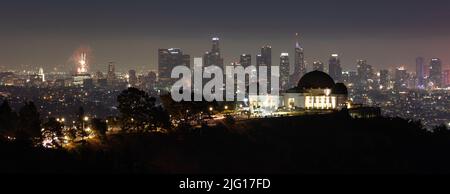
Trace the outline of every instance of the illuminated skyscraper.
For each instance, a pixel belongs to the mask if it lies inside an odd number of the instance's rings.
[[[261,65],[263,64],[263,58],[261,54],[257,54],[259,55],[256,55],[256,68],[257,68]]]
[[[407,87],[408,77],[409,77],[407,72],[405,68],[404,67],[400,67],[395,70],[395,75],[394,90],[401,91],[403,91],[407,89]]]
[[[116,80],[115,67],[115,66],[114,62],[110,62],[108,65],[107,72],[107,81],[108,85],[113,85]]]
[[[251,60],[251,55],[247,54],[242,54],[240,57],[240,64],[245,68],[252,65]]]
[[[448,69],[444,71],[443,76],[443,81],[444,87],[450,87],[450,70]]]
[[[417,57],[416,60],[416,68],[417,86],[419,88],[424,88],[425,86],[425,61],[423,57]]]
[[[280,90],[285,90],[289,89],[289,74],[290,70],[289,55],[288,53],[281,53],[280,58]]]
[[[203,59],[203,63],[204,67],[207,67],[213,65],[217,66],[223,69],[224,69],[223,58],[221,57],[220,46],[220,40],[218,37],[214,37],[213,39],[212,37],[212,47],[211,51],[206,52],[204,55]]]
[[[267,92],[269,92],[270,93],[272,88],[271,85],[271,75],[272,57],[272,48],[270,45],[266,45],[261,48],[261,54],[259,55],[257,55],[256,61],[256,65],[259,72],[259,67],[262,66],[266,66],[267,68],[267,81],[266,81],[268,88]],[[258,75],[260,76],[260,74],[258,71]]]
[[[44,71],[42,67],[40,68],[39,69],[38,75],[42,78],[42,82],[45,82],[46,81]]]
[[[390,88],[390,84],[389,71],[387,70],[380,70],[379,81],[379,89],[384,90],[388,89]]]
[[[172,79],[171,76],[172,69],[178,66],[185,66],[190,67],[190,56],[188,55],[183,54],[182,50],[178,48],[171,48],[169,49],[159,49],[158,54],[158,61],[159,81],[159,85],[163,91],[164,90],[169,91],[171,86],[175,83],[176,79]]]
[[[128,75],[128,82],[130,87],[136,87],[137,81],[138,80],[136,75],[136,71],[134,70],[129,70]]]
[[[304,57],[304,50],[299,41],[299,35],[300,34],[296,33],[296,40],[295,47],[294,60],[293,73],[290,78],[290,87],[295,87],[295,86],[302,76],[307,73]]]
[[[373,70],[371,65],[368,65],[366,60],[358,60],[357,63],[357,69],[358,79],[356,83],[356,84],[364,89],[368,89],[373,81]]]
[[[324,72],[324,64],[320,61],[314,61],[313,64],[313,71],[320,71]]]
[[[342,70],[340,62],[339,55],[337,54],[332,54],[329,61],[329,74],[335,81],[340,82],[342,77]]]
[[[430,67],[430,73],[429,78],[432,83],[433,83],[433,87],[438,88],[442,87],[442,63],[440,59],[438,58],[434,58],[431,60]]]

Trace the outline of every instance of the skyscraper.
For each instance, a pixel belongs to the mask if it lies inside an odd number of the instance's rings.
[[[357,67],[358,79],[356,83],[356,84],[364,89],[370,88],[369,87],[373,80],[373,70],[371,66],[367,64],[367,61],[365,60],[358,60],[357,63]]]
[[[268,45],[261,47],[261,53],[263,64],[264,64],[270,67],[272,64],[272,47]]]
[[[444,71],[443,76],[443,83],[444,87],[450,87],[450,69],[448,69]]]
[[[280,58],[280,90],[285,90],[289,89],[289,74],[290,70],[289,55],[288,53],[281,53]]]
[[[336,82],[340,82],[342,77],[342,70],[340,62],[339,55],[337,54],[332,54],[329,60],[329,74]]]
[[[171,73],[173,68],[177,66],[185,66],[190,67],[190,56],[188,55],[183,54],[182,50],[178,48],[171,48],[169,49],[159,49],[158,52],[158,63],[159,79],[159,83],[160,87],[164,90],[169,91],[171,86],[173,85],[176,80],[171,78]]]
[[[294,71],[290,79],[290,87],[294,87],[303,75],[307,73],[306,68],[304,57],[304,50],[299,41],[299,35],[297,32],[296,35],[295,51],[294,58],[294,64],[293,68]]]
[[[107,70],[107,83],[108,85],[112,85],[114,84],[116,80],[115,67],[115,63],[113,62],[109,62]]]
[[[387,70],[380,70],[379,83],[379,87],[381,90],[385,90],[390,88],[390,84],[389,71]]]
[[[245,68],[252,65],[251,60],[251,55],[247,54],[242,54],[240,57],[240,64]]]
[[[258,76],[260,76],[259,69],[260,66],[266,66],[267,68],[267,77],[268,79],[266,81],[268,88],[267,92],[271,92],[271,88],[273,88],[271,85],[271,75],[272,57],[272,48],[270,45],[266,45],[261,48],[261,54],[259,55],[257,55],[256,61],[256,65],[258,69]]]
[[[405,68],[404,67],[400,67],[395,70],[395,75],[394,90],[401,91],[407,89],[408,75],[408,74]]]
[[[430,69],[429,74],[430,72],[429,78],[432,83],[433,83],[433,87],[438,88],[442,87],[442,63],[440,59],[438,58],[433,58],[431,61],[430,65]]]
[[[213,37],[212,40],[212,49],[204,54],[203,61],[203,66],[206,67],[213,65],[217,66],[223,69],[225,69],[224,67],[223,58],[221,57],[220,46],[220,39],[217,37]]]
[[[128,83],[130,87],[136,87],[137,81],[138,81],[137,77],[136,72],[135,70],[129,70],[128,75]]]
[[[320,71],[324,72],[324,64],[320,61],[314,61],[313,64],[313,71]]]
[[[417,88],[424,88],[425,86],[425,61],[423,57],[417,57],[416,60],[416,70],[417,84]]]

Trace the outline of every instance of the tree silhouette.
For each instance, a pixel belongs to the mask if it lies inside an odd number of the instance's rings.
[[[12,110],[9,104],[8,100],[4,100],[2,104],[0,106],[0,135],[10,136],[14,136],[14,133],[17,127],[17,123],[18,117],[16,113],[12,111]]]
[[[151,131],[163,126],[168,123],[168,119],[163,108],[156,106],[156,99],[150,96],[145,92],[135,88],[129,88],[123,91],[117,98],[119,104],[118,108],[121,113],[121,121],[122,129],[125,131],[135,130],[136,131]]]
[[[92,122],[92,129],[96,134],[102,142],[106,140],[107,125],[108,124],[104,121],[100,119],[96,118],[93,118],[91,124]]]
[[[34,140],[40,140],[41,136],[41,131],[40,124],[41,126],[40,116],[34,103],[32,102],[26,102],[24,106],[19,110],[19,120],[18,129],[16,135],[18,136],[15,138],[22,140],[29,140],[30,138]]]

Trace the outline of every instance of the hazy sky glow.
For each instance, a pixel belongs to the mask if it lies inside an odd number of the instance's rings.
[[[244,53],[256,54],[263,44],[273,45],[274,63],[278,63],[278,57],[281,52],[293,52],[295,31],[301,34],[307,61],[311,63],[315,58],[326,62],[330,53],[341,53],[344,68],[354,68],[356,60],[362,58],[377,68],[386,68],[402,64],[413,65],[416,56],[423,56],[428,59],[435,57],[442,58],[445,64],[449,64],[450,28],[450,1],[442,0],[404,0],[394,2],[385,0],[372,1],[330,0],[275,0],[269,1],[207,0],[153,0],[149,1],[129,0],[38,0],[1,0],[0,5],[0,65],[34,64],[49,67],[57,65],[71,66],[69,59],[75,49],[83,45],[89,46],[93,51],[93,64],[91,70],[105,70],[107,61],[116,61],[121,70],[143,66],[154,68],[157,62],[157,48],[179,47],[192,56],[200,56],[210,48],[209,38],[216,35],[222,38],[222,50],[227,63],[238,59],[239,54]]]

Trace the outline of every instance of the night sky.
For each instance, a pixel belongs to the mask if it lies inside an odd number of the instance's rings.
[[[442,58],[445,64],[450,64],[450,1],[427,0],[389,1],[312,0],[308,1],[292,0],[253,1],[224,0],[220,1],[210,0],[154,0],[148,1],[126,0],[78,0],[74,1],[60,0],[1,0],[0,5],[0,65],[13,66],[24,64],[32,64],[49,68],[57,66],[69,69],[73,66],[69,60],[74,50],[81,46],[87,46],[92,49],[93,61],[90,71],[105,70],[107,61],[117,61],[119,71],[139,67],[155,68],[157,63],[157,48],[179,47],[192,56],[200,56],[211,47],[210,39],[213,35],[221,37],[221,45],[226,64],[237,60],[240,53],[258,54],[261,45],[268,44],[273,46],[274,64],[278,63],[279,52],[290,52],[292,57],[296,31],[301,34],[301,42],[305,50],[306,60],[311,64],[316,58],[326,62],[331,53],[340,53],[344,69],[355,68],[356,59],[367,59],[369,63],[377,68],[391,68],[405,63],[412,69],[416,56],[423,56],[428,60],[432,57]]]

